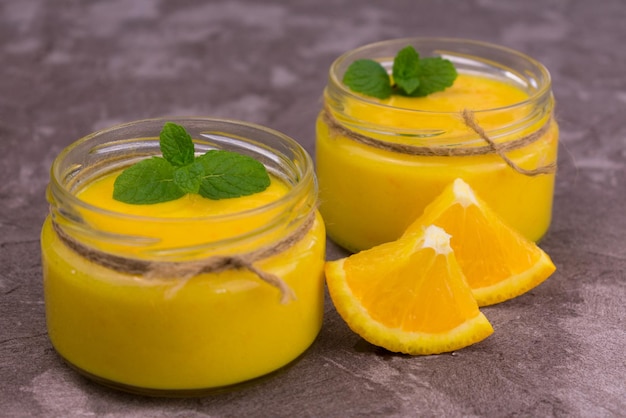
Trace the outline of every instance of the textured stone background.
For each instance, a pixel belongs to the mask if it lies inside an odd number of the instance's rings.
[[[78,417],[83,416],[129,417],[298,416],[497,416],[624,416],[626,412],[626,307],[626,52],[626,2],[622,0],[506,0],[433,1],[411,0],[359,1],[331,0],[299,1],[103,0],[0,0],[0,416]],[[179,400],[147,399],[114,392],[86,381],[66,367],[55,354],[46,336],[38,244],[40,226],[47,210],[44,194],[50,163],[63,147],[94,130],[141,118],[172,115],[207,115],[241,119],[266,125],[293,136],[313,154],[314,122],[329,65],[340,53],[369,42],[409,36],[463,37],[494,42],[523,51],[544,63],[552,72],[562,138],[553,227],[542,243],[559,268],[550,280],[518,299],[484,310],[497,332],[483,343],[452,354],[415,358],[382,353],[352,334],[327,302],[325,324],[317,341],[300,361],[275,377],[238,391],[196,399]],[[330,244],[328,258],[338,258],[343,253]]]

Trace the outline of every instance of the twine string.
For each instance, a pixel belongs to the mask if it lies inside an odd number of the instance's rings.
[[[541,139],[551,126],[552,118],[539,129],[525,136],[499,144],[489,137],[485,131],[477,122],[473,112],[466,109],[461,112],[461,116],[465,125],[488,144],[484,146],[466,147],[418,146],[409,144],[395,143],[376,139],[356,132],[344,126],[334,117],[329,109],[325,107],[322,113],[322,118],[330,128],[355,141],[376,148],[393,152],[419,156],[467,156],[484,155],[496,153],[506,164],[518,173],[529,176],[552,173],[556,172],[556,163],[552,162],[534,169],[525,169],[519,166],[506,155],[507,152],[525,147]]]
[[[259,261],[281,253],[299,242],[313,227],[316,213],[312,212],[291,234],[274,244],[244,254],[215,256],[194,260],[177,262],[134,259],[111,254],[100,250],[89,247],[71,236],[53,220],[52,225],[57,235],[66,246],[81,256],[97,264],[122,273],[136,275],[141,275],[148,279],[163,278],[174,278],[183,282],[200,274],[209,273],[217,273],[229,270],[249,270],[264,282],[280,290],[280,303],[285,304],[296,299],[296,295],[283,279],[274,274],[258,268],[255,263]]]
[[[514,162],[508,157],[500,144],[496,144],[487,134],[483,128],[478,124],[472,111],[464,109],[462,115],[465,125],[474,131],[482,139],[489,144],[490,148],[502,158],[509,167],[522,174],[528,176],[535,176],[543,174],[554,173],[556,170],[556,162],[552,162],[546,165],[540,166],[531,170],[522,168]],[[550,122],[545,124],[541,129],[527,136],[518,139],[512,142],[518,141],[522,142],[524,147],[543,136],[545,130],[549,127]],[[540,136],[536,134],[540,132]]]

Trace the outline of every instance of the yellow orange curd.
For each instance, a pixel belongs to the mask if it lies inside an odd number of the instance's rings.
[[[188,279],[177,277],[152,278],[115,271],[74,252],[55,233],[50,218],[46,220],[42,233],[43,269],[47,319],[50,339],[58,353],[75,367],[98,380],[118,386],[159,391],[189,391],[222,387],[255,378],[280,368],[298,357],[313,341],[321,328],[323,307],[324,226],[318,214],[313,214],[315,221],[304,237],[285,250],[255,263],[255,267],[279,277],[293,290],[296,299],[280,304],[280,291],[244,268],[200,274]],[[174,201],[151,205],[129,205],[112,199],[113,182],[118,173],[111,173],[89,183],[75,195],[91,209],[78,208],[78,213],[89,227],[87,231],[68,229],[68,233],[83,244],[114,255],[147,260],[196,260],[201,256],[245,253],[269,245],[292,233],[282,227],[263,231],[263,226],[283,216],[294,218],[299,213],[280,202],[292,187],[273,177],[267,190],[250,196],[215,201],[191,194]],[[106,231],[107,235],[89,232]]]
[[[356,141],[348,133],[330,126],[323,110],[317,121],[316,161],[320,190],[321,211],[330,237],[339,244],[351,250],[356,251],[397,239],[411,222],[420,216],[425,206],[456,178],[462,178],[509,224],[533,240],[541,239],[550,224],[554,181],[554,173],[530,177],[514,170],[498,155],[447,156],[415,155],[382,149]],[[465,109],[473,110],[477,121],[499,144],[535,132],[549,122],[549,128],[538,141],[506,154],[519,167],[530,170],[554,162],[557,154],[558,129],[548,113],[519,128],[510,128],[534,112],[527,91],[506,81],[481,75],[460,73],[452,87],[425,97],[413,98],[393,95],[389,99],[379,100],[354,94],[345,94],[340,103],[325,108],[333,119],[342,123],[347,130],[375,139],[424,147],[471,147],[488,145],[470,131],[459,113]],[[332,101],[326,92],[326,103]]]

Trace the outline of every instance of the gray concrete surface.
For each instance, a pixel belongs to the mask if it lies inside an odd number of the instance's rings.
[[[370,1],[138,0],[78,1],[0,0],[0,416],[7,417],[206,417],[229,416],[271,417],[434,416],[525,416],[600,417],[626,416],[626,307],[626,52],[626,3],[622,0],[439,1],[405,0]],[[316,342],[299,362],[276,376],[240,390],[196,399],[150,399],[119,393],[91,383],[71,371],[54,353],[46,334],[40,270],[39,230],[47,209],[44,195],[51,160],[69,143],[97,129],[141,118],[172,115],[207,115],[241,119],[266,125],[291,135],[313,153],[314,123],[329,64],[342,52],[369,42],[408,36],[449,36],[491,41],[523,51],[544,62],[552,73],[562,136],[553,225],[542,244],[559,268],[553,277],[531,292],[506,304],[484,309],[497,332],[481,344],[452,354],[414,358],[388,354],[369,345],[348,329],[327,300],[324,326]],[[343,251],[329,244],[328,259],[340,258]]]

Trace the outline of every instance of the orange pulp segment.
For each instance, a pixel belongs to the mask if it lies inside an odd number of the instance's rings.
[[[556,269],[548,255],[534,243],[504,223],[496,213],[474,193],[470,186],[461,179],[456,179],[425,209],[423,214],[405,231],[404,236],[419,235],[424,228],[432,224],[439,226],[452,235],[450,243],[459,264],[479,306],[485,306],[501,302],[520,295],[537,286],[550,276]]]
[[[393,242],[383,244],[339,260],[326,262],[326,277],[330,295],[338,312],[353,331],[371,343],[392,351],[414,355],[421,354],[434,354],[452,351],[468,346],[484,339],[492,333],[493,329],[487,319],[480,311],[457,263],[449,242],[450,236],[441,228],[431,226],[416,234],[412,234]]]

